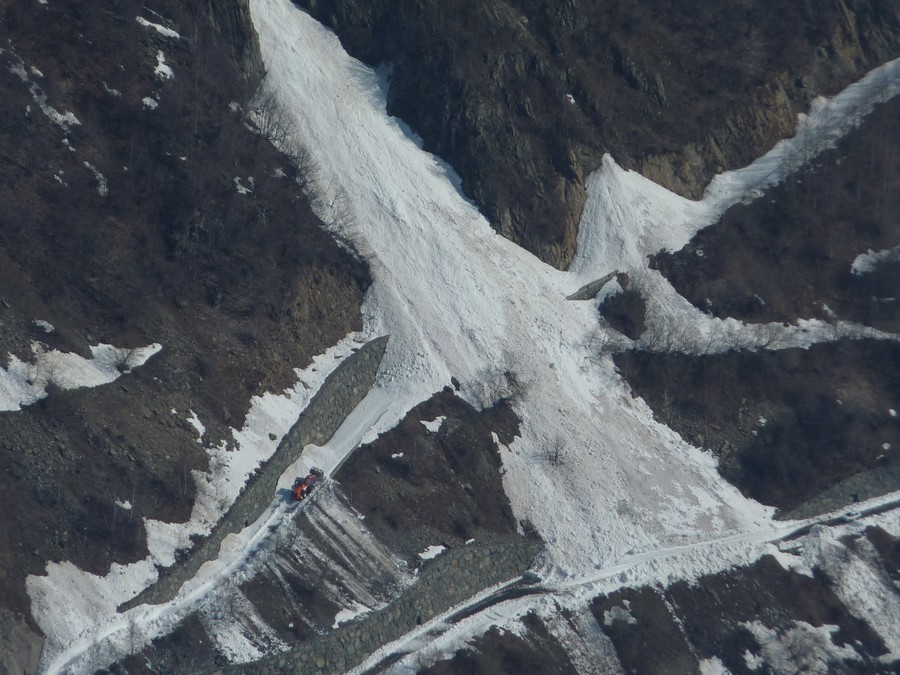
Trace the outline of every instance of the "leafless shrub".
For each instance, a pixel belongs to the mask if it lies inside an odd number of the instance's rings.
[[[294,137],[291,137],[280,147],[281,151],[290,159],[291,163],[295,170],[295,183],[307,194],[311,188],[319,178],[319,167],[308,147],[303,144]]]
[[[112,361],[118,371],[124,373],[128,373],[134,367],[137,349],[135,348],[115,348],[112,353]]]
[[[607,355],[624,351],[632,347],[636,343],[626,336],[614,330],[607,328],[597,327],[588,335],[586,347],[592,360],[598,360]]]
[[[655,316],[652,321],[648,322],[647,328],[635,345],[637,349],[650,352],[675,352],[692,353],[697,351],[706,341],[695,323],[684,319],[678,320],[674,317],[669,315]]]
[[[248,118],[256,132],[264,139],[281,148],[291,137],[295,129],[295,124],[289,113],[272,93],[263,89],[263,93],[257,98],[249,113]]]
[[[514,402],[522,397],[526,389],[526,385],[519,374],[508,365],[508,361],[504,359],[504,364],[496,366],[483,372],[479,377],[479,382],[476,394],[483,408],[488,408],[498,404]]]
[[[569,458],[570,453],[569,448],[564,438],[560,435],[556,435],[551,442],[544,446],[544,458],[545,462],[552,466],[559,466],[565,464]]]

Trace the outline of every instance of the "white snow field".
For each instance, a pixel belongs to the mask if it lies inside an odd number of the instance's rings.
[[[90,347],[91,359],[86,359],[75,353],[48,350],[42,342],[32,342],[33,362],[23,362],[12,354],[8,355],[9,362],[6,368],[0,367],[0,411],[16,411],[47,397],[47,386],[53,385],[63,389],[73,389],[99,386],[113,382],[123,374],[141,366],[161,349],[161,345],[155,343],[147,346],[132,349],[116,347],[102,343]],[[50,328],[50,333],[54,326],[44,321],[40,323],[36,320],[34,324]]]
[[[717,474],[714,456],[684,443],[676,433],[654,422],[649,408],[632,394],[615,372],[610,358],[591,349],[592,336],[601,331],[594,302],[566,302],[565,296],[591,280],[618,268],[652,291],[652,322],[695,336],[684,340],[684,349],[707,344],[713,331],[715,350],[755,343],[755,328],[709,319],[678,296],[661,276],[647,269],[646,256],[663,248],[680,248],[698,228],[711,224],[728,206],[778,181],[857,123],[868,106],[900,89],[898,62],[889,64],[832,101],[819,100],[800,125],[800,137],[784,143],[746,169],[717,177],[700,203],[684,199],[632,172],[622,171],[609,156],[589,181],[589,201],[581,225],[578,254],[569,272],[556,271],[499,235],[457,189],[458,181],[440,160],[423,151],[402,123],[385,114],[385,80],[346,54],[336,36],[287,0],[251,0],[251,10],[267,69],[265,88],[281,102],[319,166],[321,191],[344,195],[342,231],[371,263],[375,280],[363,306],[366,328],[372,335],[392,334],[379,386],[389,393],[390,408],[368,437],[393,426],[411,407],[458,377],[464,396],[474,404],[490,403],[498,371],[512,371],[525,386],[514,407],[522,420],[522,437],[502,450],[505,485],[517,517],[530,519],[549,546],[543,573],[555,581],[585,575],[632,550],[648,550],[770,526],[771,510],[744,498]],[[833,337],[816,321],[794,327],[771,326],[778,346],[805,345]],[[551,469],[542,459],[542,451],[560,437],[567,446],[569,461]]]
[[[251,0],[251,10],[268,72],[265,85],[295,120],[297,139],[308,147],[318,165],[317,203],[324,220],[351,240],[371,265],[374,281],[364,302],[364,338],[392,335],[378,384],[328,445],[308,448],[297,468],[313,463],[333,472],[357,443],[393,427],[409,409],[458,377],[464,398],[479,406],[489,404],[508,387],[503,373],[514,372],[525,392],[514,401],[523,434],[509,448],[501,448],[505,485],[517,518],[531,520],[548,545],[539,570],[548,585],[580,598],[625,584],[687,578],[755,559],[792,524],[772,522],[772,510],[745,498],[717,474],[715,458],[654,421],[644,401],[633,398],[601,345],[622,344],[619,335],[599,324],[596,302],[569,302],[563,298],[584,284],[617,268],[651,295],[650,325],[679,339],[655,343],[657,348],[705,351],[731,348],[804,346],[837,337],[832,326],[816,322],[759,329],[706,317],[677,295],[662,277],[646,268],[646,256],[662,248],[677,248],[736,201],[754,197],[851,128],[877,101],[898,94],[900,62],[889,63],[830,101],[820,100],[799,126],[798,139],[784,142],[749,167],[717,177],[700,203],[683,199],[617,165],[609,156],[589,181],[589,200],[582,219],[578,254],[569,272],[554,270],[499,235],[458,190],[459,180],[442,161],[423,151],[403,124],[385,114],[385,79],[347,55],[334,35],[286,0]],[[256,400],[239,438],[240,453],[219,453],[231,465],[217,491],[203,490],[189,524],[152,526],[152,558],[132,566],[115,566],[105,578],[89,575],[69,564],[48,564],[48,576],[28,578],[34,616],[48,637],[41,667],[43,672],[80,672],[109,663],[169,630],[200,603],[205,595],[237,571],[286,514],[278,499],[256,523],[226,540],[219,560],[208,563],[171,603],[117,614],[114,607],[154,580],[153,560],[167,560],[192,532],[207,532],[253,468],[275,450],[266,433],[283,434],[309,399],[299,384],[289,395]],[[524,606],[475,616],[469,626],[515,622]],[[560,438],[568,460],[550,468],[542,453]],[[842,327],[844,336],[885,336],[848,323]],[[323,360],[349,353],[348,338]],[[556,599],[520,600],[555,607]],[[200,485],[213,483],[212,477],[196,476]],[[292,469],[281,480],[286,484],[299,471]],[[315,373],[313,391],[325,376]]]

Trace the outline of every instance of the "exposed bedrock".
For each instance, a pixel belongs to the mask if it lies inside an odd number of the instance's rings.
[[[834,94],[878,64],[900,54],[900,5],[889,0],[830,1],[825,3],[781,3],[770,0],[700,6],[649,0],[627,3],[575,0],[557,3],[520,0],[461,3],[415,0],[401,3],[384,0],[300,0],[300,4],[336,31],[348,51],[368,64],[391,64],[388,111],[404,119],[422,138],[426,149],[446,158],[461,175],[463,190],[477,202],[497,230],[553,265],[565,269],[574,254],[578,223],[586,198],[584,180],[608,151],[621,163],[683,195],[697,198],[715,173],[749,163],[793,131],[797,113],[807,109],[814,96]]]

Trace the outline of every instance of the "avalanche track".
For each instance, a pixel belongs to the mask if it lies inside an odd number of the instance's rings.
[[[588,200],[581,223],[577,256],[568,272],[555,271],[496,233],[459,190],[459,180],[444,162],[425,152],[405,125],[385,113],[386,78],[347,56],[335,35],[286,0],[250,0],[251,11],[268,74],[264,86],[290,114],[298,141],[308,148],[319,168],[316,203],[321,215],[370,262],[374,279],[363,306],[365,340],[385,333],[392,336],[377,385],[350,426],[357,440],[367,441],[396,424],[410,408],[458,378],[462,395],[477,405],[488,404],[501,392],[504,372],[514,372],[525,390],[515,403],[522,436],[502,452],[505,486],[517,518],[530,520],[548,545],[540,572],[549,588],[575,587],[595,592],[634,581],[635,569],[646,583],[693,577],[757,558],[786,525],[773,523],[771,509],[747,499],[718,475],[715,458],[656,422],[644,401],[635,398],[615,371],[610,354],[596,346],[621,340],[598,323],[595,302],[568,302],[564,298],[585,283],[615,270],[625,272],[651,297],[647,322],[655,331],[679,331],[682,350],[752,344],[753,330],[737,321],[711,319],[691,306],[657,273],[647,268],[645,257],[663,248],[679,248],[736,201],[754,198],[844,134],[877,103],[900,92],[900,60],[886,64],[833,99],[818,101],[799,126],[797,134],[745,169],[717,176],[699,203],[683,199],[606,158],[588,182]],[[119,615],[106,611],[126,598],[115,581],[121,567],[83,586],[84,598],[100,587],[109,599],[73,607],[64,627],[52,613],[72,596],[55,593],[49,581],[36,618],[54,645],[41,665],[43,671],[83,670],[100,660],[121,658],[124,633],[136,625],[145,641],[168,631],[220,582],[247,562],[247,555],[281,516],[276,506],[233,541],[172,603]],[[780,349],[833,339],[830,328],[814,321],[788,327],[772,325]],[[541,454],[559,438],[571,450],[567,463],[549,472]],[[312,447],[302,461],[333,468],[344,454]],[[896,338],[849,325],[844,335]]]
[[[587,282],[618,268],[651,292],[650,325],[693,334],[696,345],[714,340],[717,350],[748,343],[747,327],[736,321],[717,321],[692,308],[659,274],[647,268],[646,257],[662,248],[679,248],[700,228],[712,223],[730,205],[774,183],[847,131],[877,100],[897,92],[898,61],[887,65],[831,101],[819,101],[800,127],[798,138],[784,143],[746,169],[717,177],[700,203],[683,199],[634,173],[621,170],[609,156],[589,181],[589,199],[581,225],[578,254],[569,272],[554,270],[496,233],[458,189],[459,180],[444,163],[424,151],[405,126],[385,113],[386,78],[347,56],[336,36],[287,0],[251,0],[251,9],[267,70],[265,86],[291,117],[298,141],[310,150],[319,168],[322,213],[371,263],[374,280],[363,307],[366,329],[373,334],[392,334],[378,386],[386,392],[391,406],[369,437],[394,425],[413,406],[457,377],[465,397],[476,404],[489,402],[496,392],[484,388],[500,373],[511,370],[526,387],[514,406],[522,422],[520,439],[502,451],[505,486],[517,518],[531,520],[549,546],[542,575],[556,581],[581,576],[632,549],[650,550],[757,530],[771,519],[771,510],[745,498],[718,475],[714,456],[693,447],[658,422],[615,372],[610,355],[592,348],[593,337],[607,330],[599,325],[594,302],[567,302],[564,298]],[[773,326],[782,348],[831,338],[817,321],[793,327]],[[548,472],[541,452],[560,438],[572,452],[565,465]],[[340,201],[341,218],[329,214],[327,205]],[[858,335],[873,334],[863,327],[847,327]]]

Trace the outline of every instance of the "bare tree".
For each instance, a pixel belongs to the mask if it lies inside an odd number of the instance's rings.
[[[553,440],[544,447],[544,458],[547,463],[553,466],[559,466],[565,464],[569,457],[569,448],[564,438],[560,435],[556,435]]]
[[[263,93],[256,99],[248,116],[249,120],[257,132],[263,139],[267,140],[280,149],[292,136],[296,126],[288,111],[278,100],[273,93],[267,91],[263,88]]]

